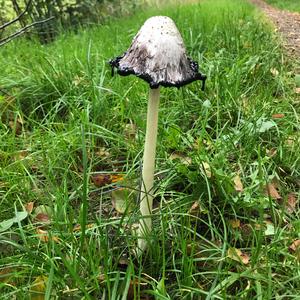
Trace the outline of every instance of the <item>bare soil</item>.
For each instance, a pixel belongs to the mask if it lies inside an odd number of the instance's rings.
[[[248,0],[260,8],[267,16],[273,23],[283,39],[283,47],[287,50],[288,54],[300,60],[300,13],[292,12],[287,11],[278,9],[271,6],[262,0]]]

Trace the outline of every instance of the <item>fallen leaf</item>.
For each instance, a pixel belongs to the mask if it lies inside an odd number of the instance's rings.
[[[108,185],[112,183],[116,183],[116,182],[124,180],[124,176],[120,174],[113,174],[115,175],[109,174],[97,174],[92,176],[91,177],[91,178],[95,186],[100,187],[104,187],[102,186]]]
[[[74,232],[81,232],[81,226],[80,224],[76,224],[73,229]],[[85,228],[87,229],[91,229],[95,227],[96,226],[95,223],[90,223],[92,224],[86,224]]]
[[[28,202],[28,203],[24,205],[25,210],[29,213],[27,214],[31,214],[33,210],[34,204],[34,202]]]
[[[275,234],[275,228],[273,223],[269,221],[265,221],[266,228],[264,232],[265,236],[271,236]]]
[[[271,68],[270,70],[271,74],[275,77],[279,75],[279,71],[275,68]]]
[[[99,150],[95,152],[96,156],[100,157],[101,158],[108,158],[110,157],[110,153],[109,152],[105,147],[101,147],[100,149],[99,147]]]
[[[101,187],[106,185],[111,184],[112,180],[111,182],[111,175],[109,174],[98,174],[91,176],[91,178],[93,182],[96,187]]]
[[[134,140],[136,139],[137,131],[137,126],[133,123],[128,123],[127,125],[126,123],[124,130],[124,134],[128,141],[129,140]]]
[[[34,219],[34,222],[41,223],[49,224],[50,223],[50,219],[48,214],[42,213],[40,213],[36,215]]]
[[[285,115],[282,113],[276,113],[278,114],[273,114],[272,117],[274,119],[280,119],[284,117]]]
[[[39,223],[41,226],[38,227],[43,228],[51,223],[51,219],[53,214],[53,209],[46,205],[38,205],[33,211],[32,215],[32,219],[34,223]]]
[[[118,174],[116,175],[111,175],[111,182],[114,183],[121,181],[122,181],[124,180],[124,176],[122,174]]]
[[[172,153],[169,157],[170,160],[176,160],[176,159],[180,160],[181,163],[188,166],[191,165],[192,161],[193,160],[189,157],[178,151],[176,151]]]
[[[243,185],[241,181],[241,179],[239,175],[236,175],[233,180],[234,181],[234,185],[235,191],[239,193],[243,192],[244,188],[243,190]]]
[[[274,183],[269,183],[264,187],[265,195],[272,198],[273,199],[277,200],[281,200],[282,198],[277,190],[277,189]]]
[[[40,205],[36,207],[33,212],[34,216],[38,215],[39,214],[46,214],[51,218],[53,214],[53,211],[51,207],[47,205]]]
[[[252,224],[241,224],[241,233],[244,238],[248,238],[252,236],[253,234],[253,229],[251,225]]]
[[[19,117],[14,121],[15,120],[10,120],[8,123],[8,124],[12,131],[14,131],[16,135],[20,135],[22,133],[23,125],[23,120]]]
[[[227,254],[228,257],[233,260],[241,263],[247,265],[249,263],[250,259],[249,255],[248,255],[245,253],[244,253],[239,249],[231,247],[231,248],[228,249]]]
[[[0,269],[0,283],[4,283],[9,282],[11,278],[14,274],[14,269],[11,267],[4,267]]]
[[[288,213],[292,213],[296,211],[297,198],[295,193],[291,192],[293,193],[289,193],[287,198],[286,209]]]
[[[276,123],[273,121],[267,121],[269,120],[265,121],[260,120],[258,121],[257,122],[258,132],[261,133],[263,133],[269,130],[275,126],[276,126]]]
[[[114,208],[118,213],[122,214],[129,211],[129,212],[133,210],[134,204],[136,200],[136,193],[134,190],[126,188],[119,188],[111,192],[112,204]]]
[[[29,151],[27,150],[22,150],[17,152],[16,152],[13,157],[14,160],[17,161],[23,160],[29,155]]]
[[[30,299],[33,300],[44,300],[45,298],[46,285],[47,283],[48,277],[47,277],[43,275],[36,277],[36,278],[32,284],[30,290]]]
[[[298,240],[294,240],[292,244],[289,246],[289,250],[292,252],[300,251],[300,239],[296,239]]]
[[[212,174],[210,166],[207,162],[202,162],[202,168],[208,178],[211,178],[212,176]]]
[[[298,94],[300,94],[300,87],[296,87],[295,89],[295,93]]]
[[[128,290],[126,299],[128,300],[132,300],[136,299],[136,292],[134,291],[140,290],[144,288],[149,284],[145,282],[141,282],[141,280],[137,279],[132,279],[134,280],[130,280],[130,282]],[[150,300],[150,298],[148,298],[148,295],[143,295],[143,292],[142,292],[140,297],[138,298],[141,300],[145,300],[149,299]]]
[[[267,149],[266,152],[267,156],[270,157],[274,157],[277,153],[277,149],[275,148],[270,148],[272,149]]]
[[[55,236],[50,236],[48,232],[48,231],[40,229],[41,228],[37,228],[36,230],[37,236],[41,241],[45,242],[49,242],[49,240],[51,240],[55,242],[59,242],[59,238]]]
[[[200,206],[198,201],[195,201],[189,210],[188,214],[189,213],[191,215],[197,215],[200,209]]]
[[[239,219],[232,219],[234,220],[229,220],[229,222],[230,226],[234,229],[239,228],[241,227],[241,223]]]

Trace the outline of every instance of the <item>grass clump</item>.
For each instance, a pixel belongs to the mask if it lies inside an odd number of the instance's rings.
[[[266,2],[272,5],[281,9],[298,12],[300,12],[300,5],[299,1],[295,0],[267,0]]]
[[[39,287],[46,299],[70,297],[74,299],[139,299],[143,297],[162,299],[243,299],[296,298],[299,293],[299,259],[292,243],[299,238],[299,156],[299,104],[291,72],[292,65],[283,60],[281,50],[270,30],[251,5],[241,0],[230,1],[216,0],[141,12],[133,18],[124,18],[74,34],[64,34],[53,44],[45,46],[19,40],[0,50],[0,60],[3,67],[0,85],[9,95],[1,96],[2,123],[0,129],[0,216],[1,220],[9,220],[31,202],[37,207],[43,205],[48,208],[38,218],[32,213],[0,233],[0,290],[4,298],[26,299],[27,294],[36,295]],[[137,260],[132,254],[136,241],[132,230],[138,221],[138,207],[134,198],[127,210],[121,212],[117,207],[118,194],[111,192],[123,185],[129,190],[139,189],[140,164],[145,128],[147,85],[134,77],[110,77],[107,60],[126,50],[132,38],[147,17],[158,14],[172,17],[182,33],[190,56],[199,61],[202,71],[208,75],[207,89],[202,93],[197,82],[181,89],[163,89],[160,115],[154,223],[149,250]],[[126,178],[118,182],[121,174]]]

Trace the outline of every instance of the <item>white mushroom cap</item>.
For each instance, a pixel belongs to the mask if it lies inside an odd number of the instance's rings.
[[[205,78],[207,77],[198,72],[198,64],[190,59],[186,54],[186,50],[181,35],[172,19],[165,16],[156,16],[148,19],[141,28],[134,38],[132,43],[128,50],[122,55],[110,61],[111,66],[117,68],[120,75],[128,75],[133,74],[145,80],[149,83],[151,88],[156,88],[160,85],[165,86],[174,86],[179,87],[196,80],[202,80],[204,85]]]

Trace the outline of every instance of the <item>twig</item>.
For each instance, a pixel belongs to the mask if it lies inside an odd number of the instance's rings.
[[[38,21],[35,22],[24,27],[7,37],[0,40],[0,47],[9,42],[23,33],[28,29],[33,26],[47,22],[55,18],[53,16],[49,18],[44,20]]]
[[[14,23],[18,21],[28,10],[32,1],[33,0],[29,0],[23,12],[18,15],[20,16],[18,16],[14,19],[0,26],[0,30],[2,30]]]

